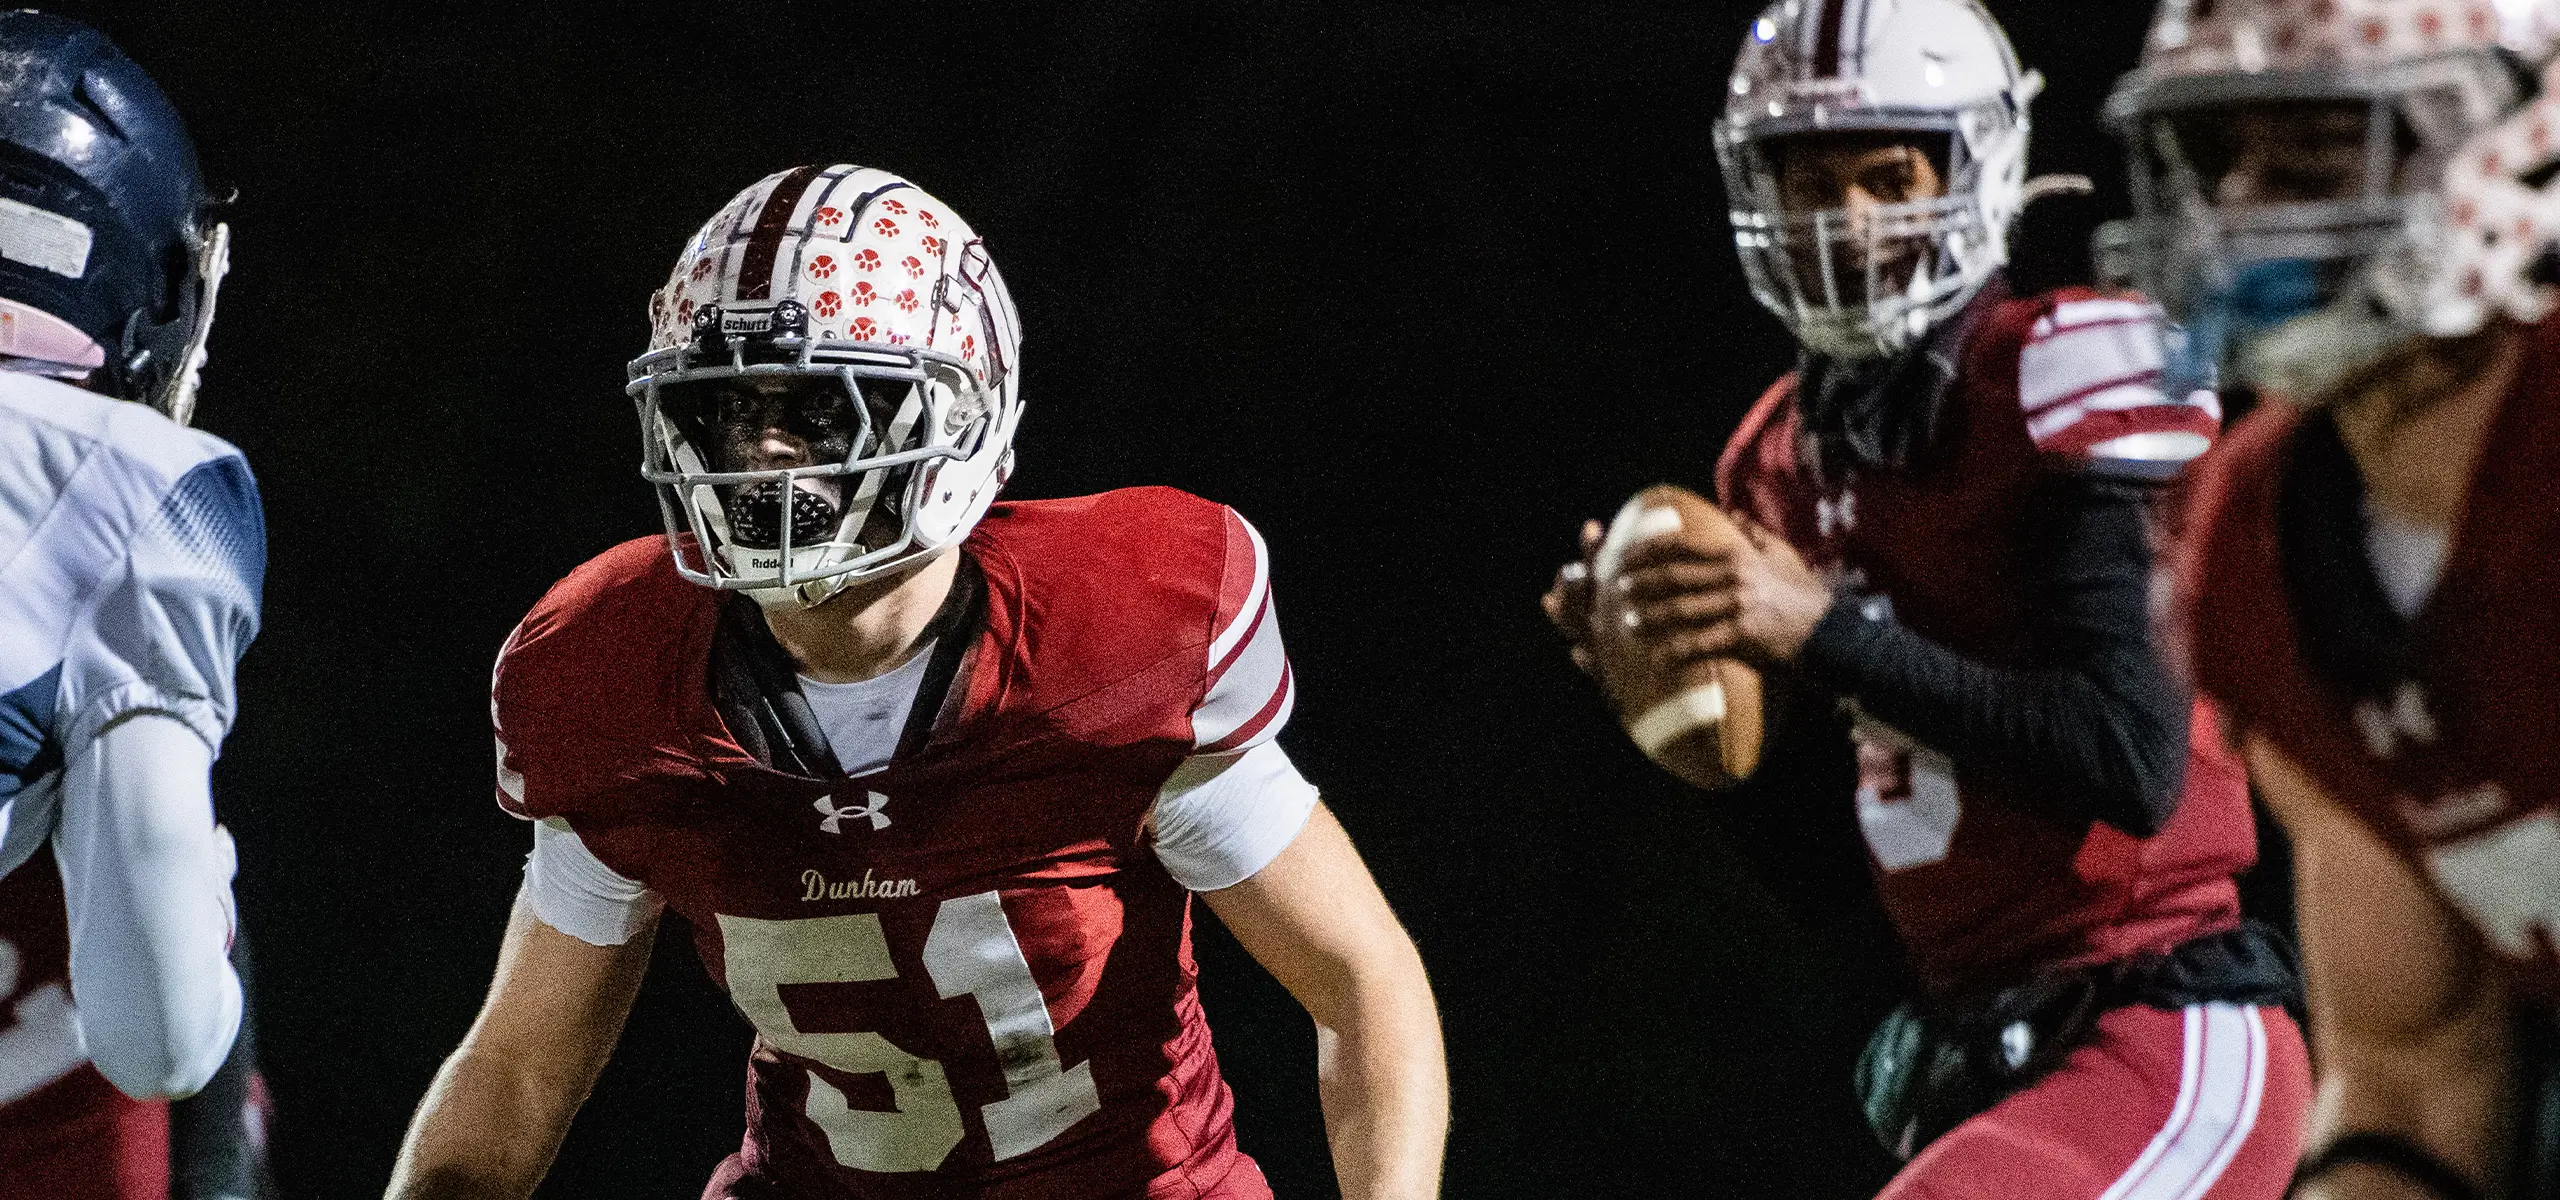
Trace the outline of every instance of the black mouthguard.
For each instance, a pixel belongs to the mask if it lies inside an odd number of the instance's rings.
[[[796,549],[828,540],[841,520],[841,512],[826,497],[776,481],[738,487],[728,494],[725,504],[732,544],[748,549],[776,549],[780,548],[781,498],[788,490],[791,506],[791,542]]]

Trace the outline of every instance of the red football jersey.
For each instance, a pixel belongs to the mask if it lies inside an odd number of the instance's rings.
[[[2034,601],[2015,566],[2028,554],[2029,500],[2040,472],[2120,446],[2207,445],[2219,418],[2206,397],[2171,399],[2160,395],[2154,309],[2074,291],[1993,303],[1964,343],[1940,438],[1926,471],[1864,472],[1836,491],[1801,462],[1794,376],[1780,380],[1744,419],[1718,466],[1721,501],[1787,538],[1812,565],[1889,598],[1897,618],[1921,636],[1986,664],[2020,669],[2037,664],[2024,617]],[[2183,797],[2173,818],[2153,838],[2135,838],[2103,823],[2059,821],[2027,802],[2043,784],[1995,766],[1954,762],[1871,720],[1858,721],[1858,813],[1883,898],[1925,987],[1941,993],[2010,981],[2031,965],[2099,961],[2162,948],[2238,921],[2235,875],[2255,860],[2255,833],[2243,773],[2198,707]]]
[[[2560,492],[2560,321],[2538,326],[2519,379],[2487,433],[2448,557],[2425,604],[2402,627],[2397,652],[2368,664],[2376,669],[2363,687],[2313,667],[2304,642],[2312,630],[2341,628],[2354,587],[2307,595],[2288,581],[2284,508],[2313,419],[2289,405],[2268,405],[2240,425],[2200,479],[2179,586],[2183,621],[2197,683],[2227,713],[2235,733],[2265,738],[2376,831],[2467,917],[2531,990],[2560,1001],[2560,739]],[[2347,510],[2336,520],[2360,528],[2362,514]]]
[[[695,926],[699,956],[760,1032],[750,1065],[746,1143],[714,1179],[707,1197],[1268,1198],[1260,1170],[1235,1146],[1231,1104],[1195,993],[1188,894],[1150,849],[1149,806],[1187,756],[1255,744],[1277,729],[1293,699],[1257,539],[1230,510],[1168,489],[995,506],[965,544],[983,586],[983,616],[945,699],[922,744],[840,791],[760,762],[724,722],[707,680],[722,596],[680,580],[659,537],[627,543],[580,567],[533,609],[503,652],[495,680],[502,805],[524,817],[564,819],[603,864],[649,887]]]
[[[69,988],[69,937],[61,880],[49,848],[41,850],[0,881],[0,1180],[0,1193],[72,1200],[165,1200],[169,1193],[170,1141],[166,1103],[137,1101],[117,1090],[87,1060]]]

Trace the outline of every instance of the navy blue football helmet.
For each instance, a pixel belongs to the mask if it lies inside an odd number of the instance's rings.
[[[0,355],[7,366],[79,380],[96,390],[158,408],[180,422],[189,419],[220,280],[227,267],[228,228],[214,221],[194,146],[171,102],[147,74],[98,31],[63,17],[23,10],[0,13]]]

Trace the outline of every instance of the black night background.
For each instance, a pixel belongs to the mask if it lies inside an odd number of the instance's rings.
[[[61,7],[104,28],[173,93],[217,182],[237,186],[236,247],[198,423],[245,447],[267,500],[273,556],[264,632],[242,669],[244,711],[215,776],[224,818],[238,835],[279,1174],[291,1197],[378,1195],[406,1120],[482,996],[530,834],[492,804],[487,673],[506,631],[551,582],[610,544],[656,531],[622,370],[646,339],[645,304],[691,230],[739,188],[793,163],[853,161],[906,173],[970,218],[1009,278],[1026,326],[1026,415],[1012,495],[1041,498],[1158,482],[1234,504],[1266,533],[1302,695],[1285,744],[1345,821],[1425,953],[1442,1003],[1455,1081],[1449,1197],[1865,1197],[1889,1174],[1848,1092],[1856,1050],[1901,983],[1854,832],[1838,731],[1804,731],[1746,792],[1711,802],[1654,771],[1628,746],[1535,611],[1578,523],[1661,479],[1705,487],[1723,434],[1793,353],[1781,328],[1750,302],[1731,249],[1708,130],[1753,5],[1682,0],[1459,4],[1374,0],[1162,0],[904,5],[711,0],[674,6],[112,2]],[[745,1025],[671,932],[621,1047],[563,1151],[544,1196],[691,1197],[740,1135]],[[1198,909],[1204,991],[1245,1143],[1286,1198],[1332,1196],[1305,1015]],[[2093,114],[2138,45],[2146,4],[1993,3],[2050,88],[2040,103],[2035,169],[2121,176]]]

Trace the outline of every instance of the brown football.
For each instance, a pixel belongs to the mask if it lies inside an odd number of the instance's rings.
[[[1601,679],[1616,705],[1623,727],[1649,757],[1683,779],[1703,787],[1731,786],[1745,779],[1758,766],[1763,736],[1762,680],[1756,671],[1736,659],[1720,658],[1672,671],[1657,667],[1631,632],[1616,581],[1621,561],[1630,549],[1650,539],[1677,534],[1707,546],[1744,543],[1746,535],[1717,506],[1692,490],[1660,484],[1639,493],[1622,508],[1608,530],[1592,566],[1595,586],[1591,646]]]

